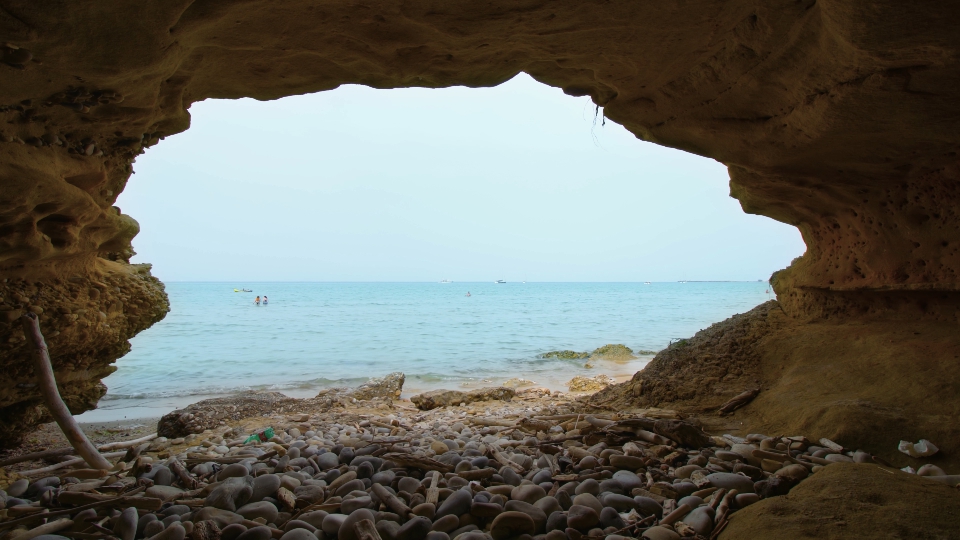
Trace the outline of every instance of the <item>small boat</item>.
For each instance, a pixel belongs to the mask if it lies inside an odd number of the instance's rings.
[[[643,285],[649,285],[652,283],[648,281],[647,281],[643,283],[645,284]]]
[[[233,291],[236,293],[237,292],[252,292],[252,290],[248,289],[236,289],[236,287]]]
[[[500,284],[504,284],[507,283],[503,280],[497,280],[493,283]]]
[[[439,282],[439,283],[444,284],[448,284],[452,283],[452,281],[447,279],[444,279]]]

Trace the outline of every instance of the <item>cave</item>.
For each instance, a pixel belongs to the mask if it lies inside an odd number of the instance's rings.
[[[0,394],[0,441],[14,445],[36,424],[49,420],[37,392],[18,315],[29,310],[39,315],[54,354],[54,365],[64,398],[75,414],[95,407],[112,363],[129,350],[128,339],[162,318],[169,309],[163,286],[146,265],[129,264],[138,223],[112,205],[131,177],[135,157],[167,136],[189,129],[189,104],[209,98],[269,100],[357,83],[377,88],[495,86],[523,72],[572,96],[586,96],[638,138],[718,160],[729,168],[731,193],[746,211],[798,227],[808,251],[771,279],[778,300],[716,325],[666,352],[630,381],[595,398],[626,406],[671,407],[704,416],[716,429],[808,434],[838,439],[894,460],[898,440],[931,439],[943,450],[936,464],[960,464],[960,366],[960,231],[957,206],[960,199],[960,71],[954,6],[883,1],[783,0],[760,2],[609,3],[605,2],[356,2],[188,0],[110,4],[4,2],[0,8],[0,247],[0,355],[4,369]],[[752,386],[762,389],[755,401],[729,418],[715,416],[719,403]]]

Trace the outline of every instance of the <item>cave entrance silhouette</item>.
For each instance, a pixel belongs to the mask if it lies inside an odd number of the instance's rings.
[[[907,2],[772,1],[762,4],[708,0],[685,3],[438,3],[420,0],[379,4],[200,0],[192,2],[40,5],[16,1],[4,5],[2,60],[12,82],[0,88],[3,109],[0,218],[5,282],[0,288],[12,314],[29,306],[41,307],[44,328],[53,328],[54,364],[69,405],[79,411],[93,407],[105,389],[99,383],[132,336],[162,318],[168,305],[160,283],[145,269],[125,262],[138,224],[111,207],[130,176],[132,160],[146,147],[189,127],[188,105],[210,98],[272,99],[359,83],[376,88],[498,85],[524,71],[536,80],[604,107],[605,116],[644,140],[716,159],[729,167],[731,192],[746,210],[798,227],[808,252],[773,278],[779,310],[729,321],[693,344],[698,354],[674,359],[700,384],[698,394],[671,384],[666,369],[645,372],[621,397],[631,403],[708,410],[738,385],[761,381],[765,390],[737,419],[758,429],[829,436],[894,459],[897,439],[937,438],[945,455],[960,455],[960,372],[957,368],[960,256],[958,139],[960,131],[960,35],[955,31],[956,7],[946,3],[921,9]],[[9,324],[1,334],[3,440],[10,441],[45,417],[26,367],[24,341]]]

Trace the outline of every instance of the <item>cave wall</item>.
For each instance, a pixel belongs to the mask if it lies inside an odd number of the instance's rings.
[[[188,129],[190,103],[209,98],[273,99],[356,83],[379,88],[497,85],[522,71],[573,96],[589,95],[608,117],[643,139],[716,159],[730,167],[732,195],[749,211],[797,226],[808,246],[807,253],[773,278],[782,308],[795,320],[957,320],[960,231],[958,220],[958,128],[960,124],[957,7],[943,2],[816,0],[637,2],[520,0],[485,2],[413,0],[375,2],[192,0],[94,2],[3,0],[0,4],[0,254],[0,344],[0,416],[7,420],[0,440],[40,417],[15,312],[39,307],[62,385],[76,410],[89,409],[103,391],[99,382],[134,334],[161,318],[168,308],[161,284],[145,268],[128,265],[137,223],[112,205],[132,174],[135,157],[165,137]]]

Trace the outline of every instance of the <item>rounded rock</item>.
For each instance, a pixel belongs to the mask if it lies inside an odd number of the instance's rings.
[[[643,533],[641,538],[645,540],[680,540],[681,536],[671,529],[663,526],[656,526],[648,529]]]
[[[272,531],[269,527],[263,526],[258,526],[249,529],[241,533],[236,540],[270,540],[272,537]]]
[[[253,479],[252,494],[249,501],[256,502],[262,501],[264,497],[273,496],[278,491],[281,485],[281,481],[279,476],[275,474],[264,474]]]
[[[435,514],[435,518],[440,518],[447,515],[461,515],[470,511],[472,503],[472,496],[470,492],[465,490],[459,490],[454,492],[440,505]]]
[[[222,529],[220,536],[220,540],[235,540],[243,533],[247,530],[247,527],[241,524],[231,524]]]
[[[599,514],[591,507],[577,504],[573,504],[567,512],[567,521],[568,527],[575,529],[583,533],[585,533],[599,524]]]
[[[417,516],[409,520],[401,526],[396,535],[396,540],[423,540],[431,529],[431,521],[426,518]],[[355,538],[344,538],[342,534],[338,540],[355,540]]]
[[[317,539],[317,536],[312,532],[306,529],[300,528],[295,528],[297,529],[292,529],[286,532],[281,536],[280,540],[312,540]]]
[[[532,534],[536,531],[533,519],[528,515],[522,512],[516,511],[506,511],[497,516],[493,521],[490,531],[490,535],[496,540],[506,540],[524,534]]]
[[[706,480],[714,487],[728,489],[735,489],[740,493],[750,493],[754,492],[754,482],[748,477],[733,473],[713,473],[706,476]]]
[[[546,493],[544,489],[538,485],[532,484],[522,485],[513,488],[510,495],[511,500],[524,502],[529,504],[533,504],[542,498],[546,497]]]
[[[593,509],[599,515],[603,508],[603,504],[593,494],[587,493],[582,493],[573,498],[573,505],[587,506]]]
[[[227,478],[244,477],[248,475],[249,471],[245,465],[241,463],[233,463],[223,468],[217,476],[217,480],[220,481],[226,480]]]

